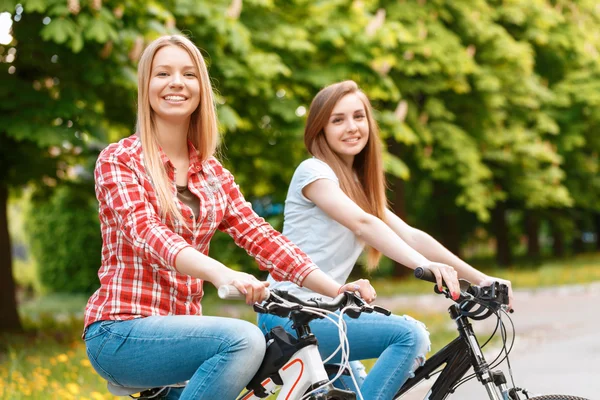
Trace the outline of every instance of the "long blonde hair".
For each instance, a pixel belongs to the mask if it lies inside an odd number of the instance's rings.
[[[160,158],[158,137],[154,122],[154,112],[151,107],[149,96],[149,85],[151,77],[152,62],[157,51],[166,46],[179,46],[189,54],[199,74],[200,86],[200,102],[198,108],[191,114],[187,137],[192,143],[198,152],[199,157],[202,162],[215,154],[217,148],[219,135],[218,136],[217,120],[212,90],[206,65],[198,48],[186,37],[179,35],[172,35],[158,38],[149,44],[142,53],[138,65],[138,92],[137,131],[141,138],[145,167],[152,180],[157,195],[161,216],[170,217],[183,221],[183,217],[177,208],[170,181],[165,166]]]
[[[354,81],[349,80],[327,86],[316,95],[310,106],[305,129],[304,138],[306,148],[313,156],[325,162],[332,168],[339,180],[341,190],[365,211],[385,221],[387,202],[385,191],[386,187],[383,167],[381,143],[379,137],[379,130],[376,122],[373,117],[372,108],[367,96],[360,90]],[[355,156],[352,168],[348,168],[339,155],[332,150],[327,141],[324,130],[327,124],[335,106],[340,99],[349,94],[356,94],[364,105],[369,128],[369,136],[366,146],[359,154]],[[367,253],[367,269],[372,269],[376,267],[381,256],[380,252],[373,248],[369,247]]]

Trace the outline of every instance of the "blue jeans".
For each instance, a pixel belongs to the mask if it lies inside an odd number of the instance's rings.
[[[414,370],[425,362],[425,355],[429,350],[430,344],[428,332],[423,324],[409,316],[383,315],[375,314],[361,314],[360,318],[354,319],[344,316],[347,327],[347,335],[350,346],[350,361],[378,358],[376,362],[360,386],[361,392],[365,400],[390,400],[407,379],[414,375]],[[320,354],[324,360],[339,346],[338,328],[330,321],[323,319],[311,321],[310,326],[318,341]],[[266,332],[276,325],[282,325],[286,330],[295,335],[289,319],[271,315],[260,314],[258,318],[258,326]],[[340,361],[340,352],[330,362],[334,363]],[[352,363],[354,368],[357,363]]]
[[[259,329],[251,323],[238,319],[203,316],[153,316],[125,321],[100,321],[90,325],[85,334],[87,354],[95,370],[105,379],[117,385],[132,387],[152,387],[168,385],[190,380],[184,390],[172,391],[181,399],[212,399],[227,400],[236,398],[258,370],[265,353],[265,338]]]

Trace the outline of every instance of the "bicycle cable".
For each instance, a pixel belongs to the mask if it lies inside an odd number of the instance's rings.
[[[506,359],[508,369],[513,389],[517,389],[516,388],[512,371],[512,367],[508,356],[512,350],[514,343],[515,339],[515,335],[514,324],[507,312],[502,309],[501,310],[508,318],[512,326],[513,331],[513,335],[512,340],[510,346],[508,350],[507,350],[505,345],[504,347],[505,355],[504,359]],[[500,317],[501,319],[501,314]]]
[[[507,316],[511,324],[512,329],[513,333],[512,339],[510,345],[508,349],[506,347],[507,337],[508,337],[507,333],[506,326],[502,320],[502,325],[501,334],[503,338],[503,347],[499,355],[494,359],[492,363],[490,363],[491,367],[489,368],[494,368],[501,364],[504,360],[508,360],[508,356],[512,351],[514,345],[515,337],[515,331],[514,324],[512,320],[508,314],[503,311]],[[504,350],[505,355],[502,359],[498,360],[502,354],[502,350]],[[500,320],[502,319],[501,315],[495,313]]]
[[[497,331],[499,326],[502,340],[502,347],[498,355],[490,364],[489,369],[495,368],[499,365],[506,359],[509,366],[510,367],[508,356],[512,350],[515,338],[515,329],[511,317],[502,309],[501,309],[507,316],[511,324],[513,333],[512,340],[508,350],[506,349],[507,332],[506,327],[501,317],[496,310],[492,310],[490,306],[481,303],[473,299],[473,301],[492,311],[497,318],[496,327],[482,348],[490,341]],[[476,377],[476,373],[472,373],[458,381],[450,390],[450,392],[454,392],[460,386]],[[513,386],[514,388],[514,381],[512,375],[512,370],[509,369]],[[503,350],[505,354],[504,358],[498,360],[502,355]]]
[[[309,307],[303,306],[302,310],[310,314],[316,315],[320,317],[328,320],[338,327],[338,332],[340,329],[344,329],[344,327],[339,325],[339,323],[337,322],[327,314],[335,314],[327,310],[316,308]],[[306,399],[312,394],[319,389],[321,386],[318,387],[303,395],[302,400]],[[334,354],[341,350],[344,352],[344,347],[341,342],[339,347],[335,350]]]
[[[310,307],[303,307],[303,310],[326,319],[333,323],[338,329],[338,335],[340,340],[340,344],[328,358],[322,361],[324,364],[334,357],[337,353],[341,351],[340,362],[340,368],[334,377],[324,384],[331,384],[342,376],[345,368],[347,367],[351,371],[349,364],[349,359],[350,347],[346,332],[347,332],[347,327],[346,323],[343,319],[343,316],[347,310],[355,306],[348,306],[341,309],[339,315],[331,311]],[[358,385],[352,373],[350,371],[350,375],[358,394],[360,400],[364,400],[358,388]],[[301,399],[302,400],[306,399],[323,386],[320,386],[305,394]],[[332,314],[336,316],[338,320],[337,322],[327,314]]]

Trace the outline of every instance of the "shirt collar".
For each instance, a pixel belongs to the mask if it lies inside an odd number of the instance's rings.
[[[189,138],[187,142],[188,146],[189,160],[190,166],[196,173],[202,169],[202,164],[197,150],[191,141],[190,142]],[[173,165],[166,154],[159,145],[158,151],[159,149],[159,155],[162,163],[166,166],[173,168]]]

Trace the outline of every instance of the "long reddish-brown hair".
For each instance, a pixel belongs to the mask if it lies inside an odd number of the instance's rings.
[[[387,201],[385,193],[386,188],[382,157],[382,151],[378,125],[374,119],[371,105],[366,95],[362,92],[354,81],[349,80],[330,85],[322,89],[314,98],[309,109],[304,136],[305,145],[310,154],[326,163],[332,168],[339,180],[341,190],[347,195],[365,211],[385,221],[385,212],[387,205]],[[359,154],[355,156],[352,168],[348,167],[339,155],[332,150],[327,141],[324,130],[327,124],[335,106],[341,98],[350,94],[355,94],[363,102],[369,127],[369,136],[366,146]],[[373,248],[368,248],[367,255],[367,266],[370,270],[376,267],[381,256],[380,252]]]

